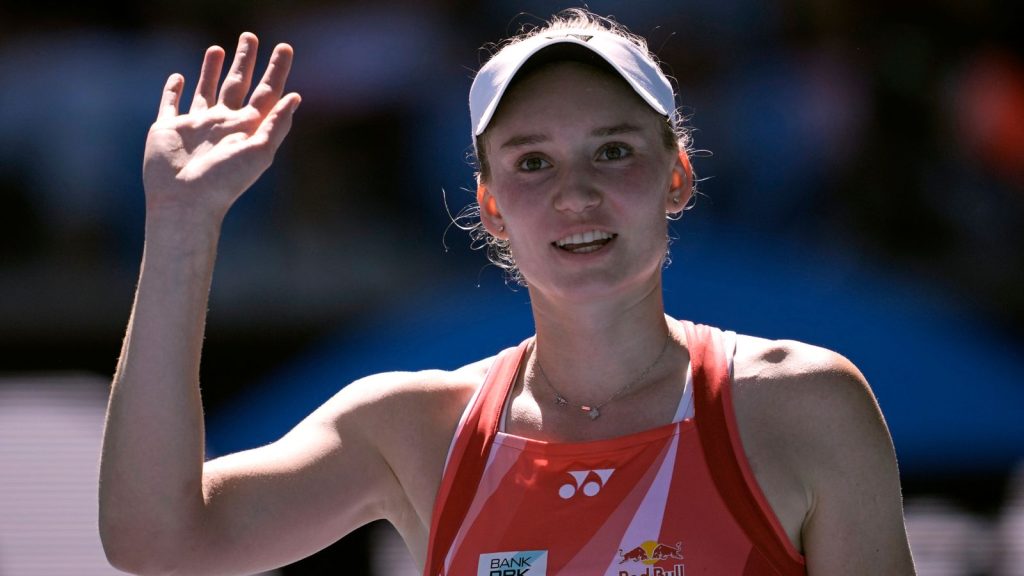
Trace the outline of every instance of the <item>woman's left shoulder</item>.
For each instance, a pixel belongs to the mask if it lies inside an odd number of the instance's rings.
[[[802,342],[739,336],[734,361],[734,407],[744,443],[762,458],[772,456],[784,461],[798,473],[805,488],[812,492],[872,475],[888,476],[895,471],[895,456],[890,435],[875,397],[865,377],[852,362],[837,352]]]
[[[774,340],[742,335],[737,337],[737,342],[733,368],[735,393],[738,402],[753,402],[758,409],[783,410],[783,414],[814,420],[812,413],[821,414],[826,420],[843,415],[876,417],[878,409],[873,392],[864,376],[854,363],[839,353],[825,348],[793,340]]]
[[[867,381],[854,364],[835,351],[795,341],[776,341],[740,336],[734,358],[733,403],[743,446],[755,475],[773,509],[792,540],[806,556],[809,574],[914,574],[903,521],[899,475],[894,449],[885,421]]]

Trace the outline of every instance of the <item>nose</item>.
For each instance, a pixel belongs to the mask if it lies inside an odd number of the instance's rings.
[[[588,166],[564,166],[558,182],[554,198],[554,208],[560,211],[572,213],[582,213],[601,204],[601,195],[594,175]]]

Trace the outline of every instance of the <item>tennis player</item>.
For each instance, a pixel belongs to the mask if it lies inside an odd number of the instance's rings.
[[[396,527],[426,576],[448,575],[906,575],[915,573],[905,533],[898,469],[891,440],[873,394],[858,368],[835,352],[798,342],[768,340],[668,317],[663,305],[662,272],[667,250],[667,219],[680,216],[695,191],[688,136],[677,111],[676,93],[643,39],[585,10],[571,10],[503,44],[475,76],[469,103],[478,167],[479,227],[473,232],[489,244],[492,257],[528,287],[536,333],[519,345],[453,371],[376,374],[349,384],[276,443],[206,462],[198,373],[207,306],[222,220],[233,204],[269,165],[291,126],[301,96],[284,90],[294,51],[279,44],[250,96],[258,38],[243,33],[224,82],[219,81],[226,53],[216,46],[207,50],[191,104],[182,111],[183,76],[169,77],[145,149],[146,235],[138,290],[111,394],[100,471],[101,536],[112,565],[137,574],[246,574],[279,567],[314,553],[368,522],[384,518]]]

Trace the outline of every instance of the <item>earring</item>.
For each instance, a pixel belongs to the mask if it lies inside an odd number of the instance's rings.
[[[678,205],[680,201],[680,197],[678,196],[673,196],[672,199],[672,203],[676,205]]]
[[[499,233],[504,233],[505,229],[505,227],[504,225],[500,225],[499,228]]]

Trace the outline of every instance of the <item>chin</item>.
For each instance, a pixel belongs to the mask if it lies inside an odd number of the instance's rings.
[[[609,270],[582,270],[572,273],[562,270],[557,278],[537,278],[536,282],[532,281],[529,275],[523,274],[531,295],[566,301],[570,303],[596,301],[607,298],[617,298],[632,294],[642,297],[661,286],[660,264],[654,272],[627,274],[621,268]]]

